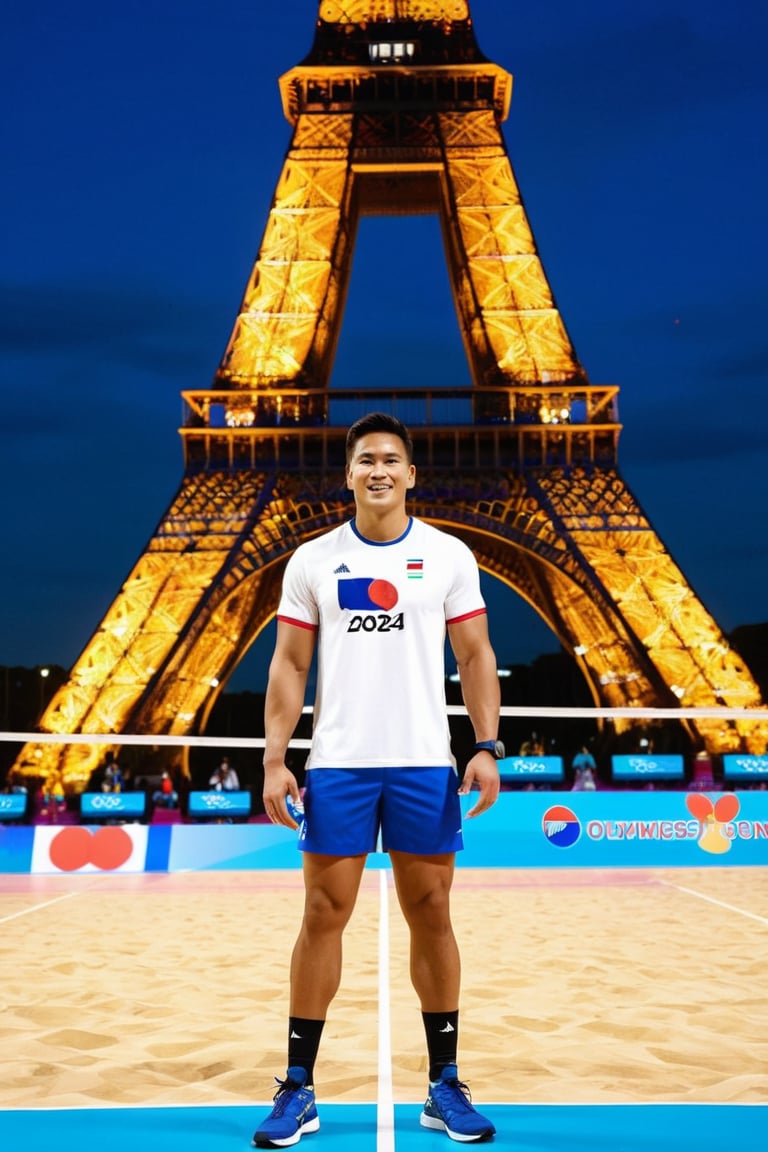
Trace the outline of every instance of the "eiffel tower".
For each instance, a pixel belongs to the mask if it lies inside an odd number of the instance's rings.
[[[411,427],[419,468],[412,512],[464,539],[483,568],[526,599],[578,663],[596,704],[608,706],[758,706],[761,699],[752,678],[675,564],[617,469],[618,387],[590,384],[554,302],[519,193],[500,127],[509,111],[512,77],[480,53],[466,0],[320,0],[313,47],[304,61],[280,78],[282,101],[292,134],[256,262],[213,386],[184,392],[184,472],[179,491],[109,610],[39,722],[43,732],[186,734],[201,731],[229,675],[276,612],[284,564],[298,545],[339,523],[351,509],[343,481],[344,435],[348,422],[374,407],[395,412]],[[358,221],[363,215],[437,214],[441,223],[449,277],[471,376],[470,388],[438,384],[407,392],[331,389],[330,378],[344,306]],[[54,771],[75,788],[87,779],[96,755],[92,747],[26,746],[17,765]],[[713,751],[739,750],[759,736],[761,752],[768,730],[714,720],[692,723],[692,734]]]

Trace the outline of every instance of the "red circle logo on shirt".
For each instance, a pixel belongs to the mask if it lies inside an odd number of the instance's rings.
[[[368,587],[368,595],[373,603],[379,607],[387,611],[394,607],[398,600],[398,595],[397,590],[390,582],[380,579],[374,579]]]

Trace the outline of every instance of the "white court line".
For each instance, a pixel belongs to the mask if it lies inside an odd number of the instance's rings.
[[[756,914],[751,912],[684,886],[671,883],[667,881],[661,881],[666,885],[684,893],[689,894],[727,910],[735,912],[740,915],[753,919],[765,925],[768,925],[768,918]]]
[[[392,1078],[391,1020],[389,966],[389,924],[388,869],[382,868],[379,874],[380,902],[379,906],[378,1003],[379,1016],[378,1025],[378,1082],[377,1105],[377,1152],[394,1152],[395,1145],[394,1130],[394,1110]]]
[[[77,896],[79,892],[70,892],[63,895],[47,901],[41,904],[38,904],[7,916],[0,918],[0,925],[15,919],[46,908],[64,900]]]

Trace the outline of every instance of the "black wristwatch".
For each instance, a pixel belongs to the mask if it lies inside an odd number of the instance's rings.
[[[506,755],[505,746],[501,741],[497,740],[476,741],[475,746],[476,751],[484,750],[490,752],[496,760],[504,759]]]

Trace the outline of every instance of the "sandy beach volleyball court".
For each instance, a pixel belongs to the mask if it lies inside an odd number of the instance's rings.
[[[589,1103],[675,1102],[760,1103],[768,1102],[768,1010],[763,979],[768,946],[768,872],[762,868],[598,870],[458,869],[452,906],[464,961],[459,1065],[477,1101]],[[268,1100],[284,1065],[288,959],[301,913],[303,893],[299,871],[248,871],[119,876],[0,876],[0,1003],[0,1107],[94,1107],[107,1104],[238,1104]],[[317,1070],[318,1095],[329,1102],[375,1101],[381,988],[388,989],[394,1101],[409,1102],[422,1097],[426,1075],[422,1025],[408,975],[407,935],[391,884],[368,870],[346,939],[344,981],[327,1023]],[[379,972],[379,919],[383,909],[387,917],[389,971]]]

